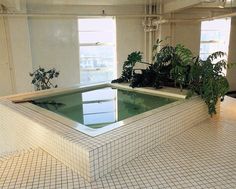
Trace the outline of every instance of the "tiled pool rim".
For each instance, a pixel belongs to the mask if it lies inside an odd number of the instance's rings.
[[[110,124],[101,128],[94,129],[86,126],[56,113],[46,110],[45,109],[28,102],[25,102],[23,105],[36,112],[38,112],[52,119],[54,119],[63,124],[74,128],[80,131],[81,132],[93,137],[103,134],[112,130],[136,121],[137,121],[154,113],[153,111],[150,111],[142,113],[120,121],[115,123]],[[143,88],[131,88],[131,87],[119,84],[112,84],[108,84],[94,85],[73,90],[72,91],[82,92],[90,90],[94,90],[99,89],[106,87],[114,87],[119,88],[125,90],[134,91],[157,96],[160,96],[160,91],[151,89]],[[163,92],[161,91],[162,96],[174,98],[179,100],[185,98],[185,94],[178,94]],[[37,99],[37,95],[33,97],[29,98],[27,98],[31,100],[33,99]],[[24,101],[27,99],[22,99]]]
[[[128,124],[97,137],[90,137],[67,126],[55,120],[51,119],[20,104],[15,104],[10,101],[13,99],[19,99],[19,95],[8,98],[7,97],[0,100],[1,128],[1,136],[6,138],[4,145],[1,148],[0,154],[7,151],[11,151],[35,147],[40,147],[55,157],[66,165],[75,170],[88,181],[92,181],[110,172],[116,168],[122,165],[153,148],[159,144],[178,134],[209,117],[207,108],[205,104],[199,97],[195,97],[189,100],[183,100],[152,110],[153,114],[136,121],[128,123]],[[29,97],[30,95],[24,97]]]

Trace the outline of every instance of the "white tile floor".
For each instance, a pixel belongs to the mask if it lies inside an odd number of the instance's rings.
[[[105,176],[92,183],[87,182],[52,156],[41,149],[36,149],[19,153],[11,154],[0,159],[0,188],[88,188],[94,189],[103,188],[118,188],[122,189],[129,188],[186,188],[227,188],[232,189],[236,188],[236,100],[231,98],[228,98],[222,103],[221,116],[212,120],[208,120],[198,125],[175,137],[145,154],[140,156]]]

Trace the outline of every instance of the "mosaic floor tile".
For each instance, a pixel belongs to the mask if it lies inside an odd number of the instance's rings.
[[[14,156],[19,156],[24,153],[29,153],[29,152],[34,150],[35,149],[31,148],[30,149],[18,151],[14,151],[3,154],[0,155],[0,163],[2,163],[2,162],[7,160],[13,157]]]

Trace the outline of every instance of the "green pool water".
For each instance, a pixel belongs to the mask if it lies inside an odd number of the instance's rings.
[[[97,89],[89,91],[66,94],[35,100],[31,103],[56,113],[92,128],[100,128],[109,124],[117,122],[133,116],[151,110],[176,101],[177,100],[172,99],[149,95],[141,93],[134,92],[107,87],[105,88]]]

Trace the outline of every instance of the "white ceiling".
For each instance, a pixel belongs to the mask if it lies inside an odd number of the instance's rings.
[[[23,2],[25,1],[30,5],[144,5],[150,3],[160,3],[161,0],[0,0],[1,1],[19,1]],[[199,6],[206,6],[208,7],[213,6],[213,7],[218,5],[221,2],[225,2],[226,5],[230,6],[231,4],[234,5],[236,4],[236,0],[198,0],[199,5],[200,3],[201,5]],[[190,4],[194,1],[197,2],[196,0],[162,0],[163,4],[175,3],[182,4]],[[201,3],[201,2],[205,2],[206,3]]]
[[[150,0],[27,0],[27,3],[30,4],[36,4],[43,5],[41,4],[59,5],[145,5],[146,2]],[[159,0],[151,0],[154,2],[159,2]]]
[[[209,8],[213,7],[217,8],[222,5],[226,8],[229,7],[236,7],[236,0],[0,0],[0,4],[7,5],[6,7],[11,8],[11,7],[16,10],[22,10],[24,6],[25,7],[42,7],[40,8],[51,6],[49,7],[58,6],[62,7],[65,6],[76,6],[89,5],[98,6],[96,5],[104,6],[108,5],[117,6],[135,6],[139,5],[142,6],[146,4],[157,3],[163,2],[163,13],[169,13],[174,12],[192,7]]]

